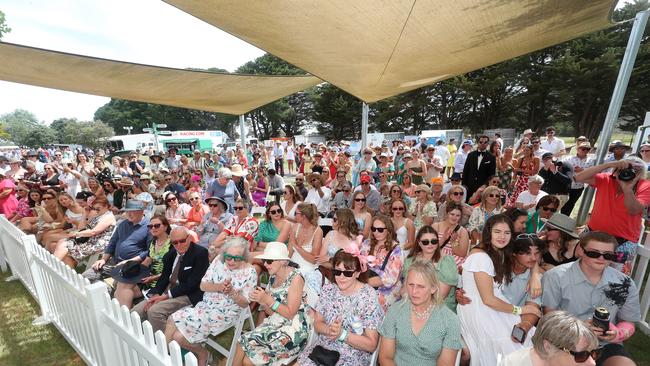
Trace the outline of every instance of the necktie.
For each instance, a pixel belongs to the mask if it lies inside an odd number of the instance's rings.
[[[170,277],[169,288],[173,288],[178,285],[178,278],[180,269],[182,265],[181,264],[183,257],[183,255],[178,255],[178,259]]]

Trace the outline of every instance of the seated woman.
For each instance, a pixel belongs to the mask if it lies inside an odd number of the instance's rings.
[[[172,226],[180,225],[184,225],[187,221],[188,213],[191,207],[188,204],[179,202],[179,198],[172,192],[168,191],[163,194],[163,200],[165,204],[165,215],[167,219]]]
[[[467,229],[468,229],[470,236],[470,244],[474,245],[481,242],[481,235],[485,222],[492,216],[500,213],[503,211],[500,197],[499,188],[494,186],[489,186],[484,189],[481,195],[481,201],[480,206],[474,208],[470,217]]]
[[[302,352],[298,360],[299,365],[317,366],[310,358],[315,346],[320,346],[326,349],[339,352],[340,356],[337,365],[358,366],[370,366],[371,356],[377,346],[379,335],[377,330],[383,320],[384,315],[378,301],[377,292],[370,286],[365,283],[366,258],[360,255],[356,245],[352,248],[338,250],[332,259],[333,271],[335,283],[326,284],[322,289],[318,303],[313,314],[314,318],[314,326],[317,336],[316,342]]]
[[[204,291],[203,299],[193,307],[186,307],[173,313],[168,319],[165,331],[167,341],[175,340],[182,347],[191,351],[196,355],[200,366],[207,365],[209,351],[201,345],[211,335],[215,335],[215,331],[237,320],[241,309],[249,305],[249,297],[257,282],[257,274],[251,265],[247,263],[249,257],[248,242],[240,237],[231,237],[225,242],[220,255],[212,261],[201,282],[201,290]]]
[[[379,330],[381,335],[379,355],[379,364],[384,365],[453,365],[458,351],[462,348],[460,324],[458,317],[448,308],[444,306],[433,263],[417,261],[411,265],[407,273],[405,285],[407,289],[408,297],[390,307]]]
[[[42,194],[42,198],[40,205],[34,206],[33,210],[37,216],[24,218],[19,222],[19,228],[26,233],[31,234],[36,234],[48,225],[53,224],[57,226],[61,226],[65,220],[65,216],[62,208],[57,199],[57,193],[54,189],[49,189]]]
[[[437,216],[435,221],[442,221],[445,217],[446,209],[447,205],[453,202],[454,203],[461,205],[462,211],[462,215],[460,223],[462,227],[466,227],[469,222],[469,219],[472,213],[473,208],[464,201],[464,193],[465,195],[464,187],[459,185],[452,185],[447,192],[446,195],[445,201],[441,203],[438,207]]]
[[[543,253],[542,258],[542,267],[544,271],[548,271],[554,267],[563,264],[575,261],[578,259],[576,255],[576,249],[578,242],[579,236],[576,231],[576,222],[572,218],[560,213],[555,213],[546,223],[544,228],[545,236],[540,232],[540,239],[546,240],[548,250]]]
[[[222,232],[226,225],[233,215],[228,212],[228,205],[226,201],[221,198],[215,196],[206,199],[205,202],[208,206],[210,211],[204,216],[201,223],[194,230],[199,237],[198,245],[208,248],[213,239],[214,239]]]
[[[559,210],[560,201],[556,195],[547,195],[540,199],[537,204],[534,212],[528,214],[528,220],[526,226],[526,232],[535,234],[539,232],[543,229],[544,225],[551,217],[555,213]]]
[[[203,218],[209,211],[208,205],[203,204],[202,199],[201,193],[192,191],[193,192],[189,192],[189,196],[190,208],[187,214],[187,220],[185,223],[185,227],[192,229],[200,224]]]
[[[210,254],[210,259],[212,260],[226,240],[228,236],[237,236],[242,237],[249,242],[249,252],[254,246],[254,239],[258,232],[259,226],[258,221],[249,213],[248,204],[245,200],[240,197],[236,200],[233,208],[234,210],[234,214],[226,225],[221,233],[214,239],[209,248]]]
[[[302,275],[306,282],[305,290],[308,295],[308,304],[314,306],[317,301],[317,294],[320,290],[321,282],[321,277],[315,275],[317,266],[317,257],[321,250],[323,235],[322,229],[318,225],[319,214],[315,205],[311,203],[301,203],[296,210],[296,223],[294,226],[293,232],[290,236],[288,249],[291,257],[291,261],[297,264]]]
[[[380,303],[385,310],[400,298],[400,278],[403,262],[403,257],[400,245],[396,240],[396,236],[392,222],[389,217],[381,215],[372,218],[371,237],[363,242],[361,249],[362,253],[367,256],[372,256],[368,263],[369,275],[368,284],[377,289],[379,293]]]
[[[151,268],[151,274],[143,279],[140,284],[134,284],[118,281],[114,296],[120,304],[125,306],[130,309],[133,305],[133,300],[142,297],[147,290],[154,288],[163,270],[163,257],[171,248],[170,236],[171,226],[167,219],[161,215],[155,215],[150,221],[148,225],[149,232],[151,236],[151,241],[149,245],[149,256],[142,261],[142,265],[146,266]]]
[[[274,202],[267,203],[265,218],[259,225],[258,232],[254,239],[256,243],[255,251],[263,251],[268,242],[279,242],[288,243],[290,232],[292,225],[285,217],[284,213],[280,205]]]
[[[290,257],[287,246],[283,243],[273,242],[267,244],[263,254],[255,257],[262,260],[270,276],[269,283],[265,290],[258,287],[250,294],[249,299],[262,305],[264,311],[267,316],[262,323],[253,330],[242,335],[234,359],[233,365],[237,366],[246,365],[280,365],[297,356],[307,344],[308,336],[311,331],[303,298],[304,281],[298,269],[289,266]]]
[[[52,254],[54,250],[54,244],[61,239],[66,238],[70,232],[85,227],[86,223],[86,213],[83,207],[77,203],[74,197],[73,197],[65,191],[58,194],[57,199],[63,210],[65,215],[65,222],[61,225],[50,225],[50,227],[45,227],[40,237],[40,241]]]
[[[368,238],[370,234],[370,229],[372,216],[370,211],[366,204],[366,196],[362,191],[358,191],[353,193],[351,204],[351,208],[354,214],[355,220],[359,228],[360,233],[365,237],[363,238]]]
[[[53,254],[71,268],[75,268],[79,262],[88,257],[98,253],[102,253],[107,245],[113,233],[116,223],[115,217],[110,210],[110,206],[108,202],[105,198],[96,198],[90,206],[90,212],[87,225],[83,230],[69,233],[66,238],[61,239],[53,245]]]
[[[363,239],[353,213],[351,209],[346,208],[342,208],[335,211],[332,221],[332,228],[325,237],[317,258],[318,265],[323,267],[332,268],[330,259],[341,249],[345,249],[354,244],[359,246]]]
[[[405,201],[399,199],[393,199],[388,202],[389,212],[386,214],[391,217],[393,224],[396,229],[396,237],[402,249],[405,253],[413,247],[415,238],[415,226],[413,222],[408,216],[408,207]]]
[[[435,229],[429,226],[424,226],[418,232],[416,236],[416,244],[405,260],[402,272],[402,296],[407,293],[406,283],[408,271],[412,264],[416,262],[429,262],[433,264],[436,276],[439,281],[439,287],[438,291],[441,298],[444,302],[452,311],[456,312],[456,302],[454,294],[454,290],[458,283],[459,276],[458,269],[453,257],[442,252],[438,234]]]
[[[468,254],[469,248],[469,234],[466,228],[461,226],[462,214],[462,205],[452,202],[446,206],[444,217],[442,221],[433,224],[432,226],[439,235],[440,246],[443,254],[452,256],[457,266],[460,268]]]
[[[25,185],[19,184],[16,188],[16,194],[17,204],[15,210],[11,213],[5,213],[6,218],[12,223],[16,223],[21,219],[25,217],[33,217],[32,207],[34,206],[34,201],[30,198],[30,194],[29,190]]]
[[[505,215],[499,214],[491,217],[485,223],[480,247],[473,249],[463,264],[462,280],[464,292],[473,300],[468,304],[461,306],[457,309],[461,324],[463,338],[469,349],[472,360],[472,365],[491,366],[496,364],[498,354],[506,354],[531,345],[529,336],[523,344],[514,342],[511,336],[512,328],[521,322],[523,314],[530,314],[541,315],[537,306],[532,304],[527,304],[521,307],[508,302],[502,292],[501,286],[512,281],[511,263],[513,258],[510,254],[513,228],[512,221]],[[529,334],[533,335],[533,329]]]
[[[298,204],[302,203],[302,198],[299,192],[294,186],[290,185],[285,185],[283,199],[280,204],[283,211],[287,219],[291,222],[295,222],[295,214]]]

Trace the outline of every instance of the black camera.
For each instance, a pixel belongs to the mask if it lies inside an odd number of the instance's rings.
[[[631,167],[633,166],[629,165],[628,168],[622,169],[618,171],[618,179],[622,181],[627,182],[633,180],[636,176],[636,171]]]

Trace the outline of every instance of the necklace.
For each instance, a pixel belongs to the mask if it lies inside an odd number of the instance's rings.
[[[433,305],[433,303],[431,303],[424,311],[420,312],[416,310],[412,305],[411,308],[411,309],[413,313],[417,319],[424,320],[428,318],[431,312]]]

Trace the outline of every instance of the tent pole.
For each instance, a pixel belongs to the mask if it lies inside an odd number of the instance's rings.
[[[598,139],[597,159],[594,165],[598,165],[602,163],[606,155],[614,127],[618,119],[621,107],[633,68],[640,44],[650,13],[650,11],[646,10],[636,14],[633,26],[628,41],[626,49],[621,65],[602,131]],[[588,186],[584,191],[577,218],[577,224],[581,225],[585,224],[594,194],[594,189]]]
[[[362,103],[362,119],[361,140],[361,149],[363,150],[367,145],[368,122],[368,118],[369,108],[367,103],[363,102]]]
[[[246,147],[246,144],[245,127],[244,123],[245,121],[244,115],[239,115],[240,135],[240,144],[243,150],[244,149],[245,151]]]

